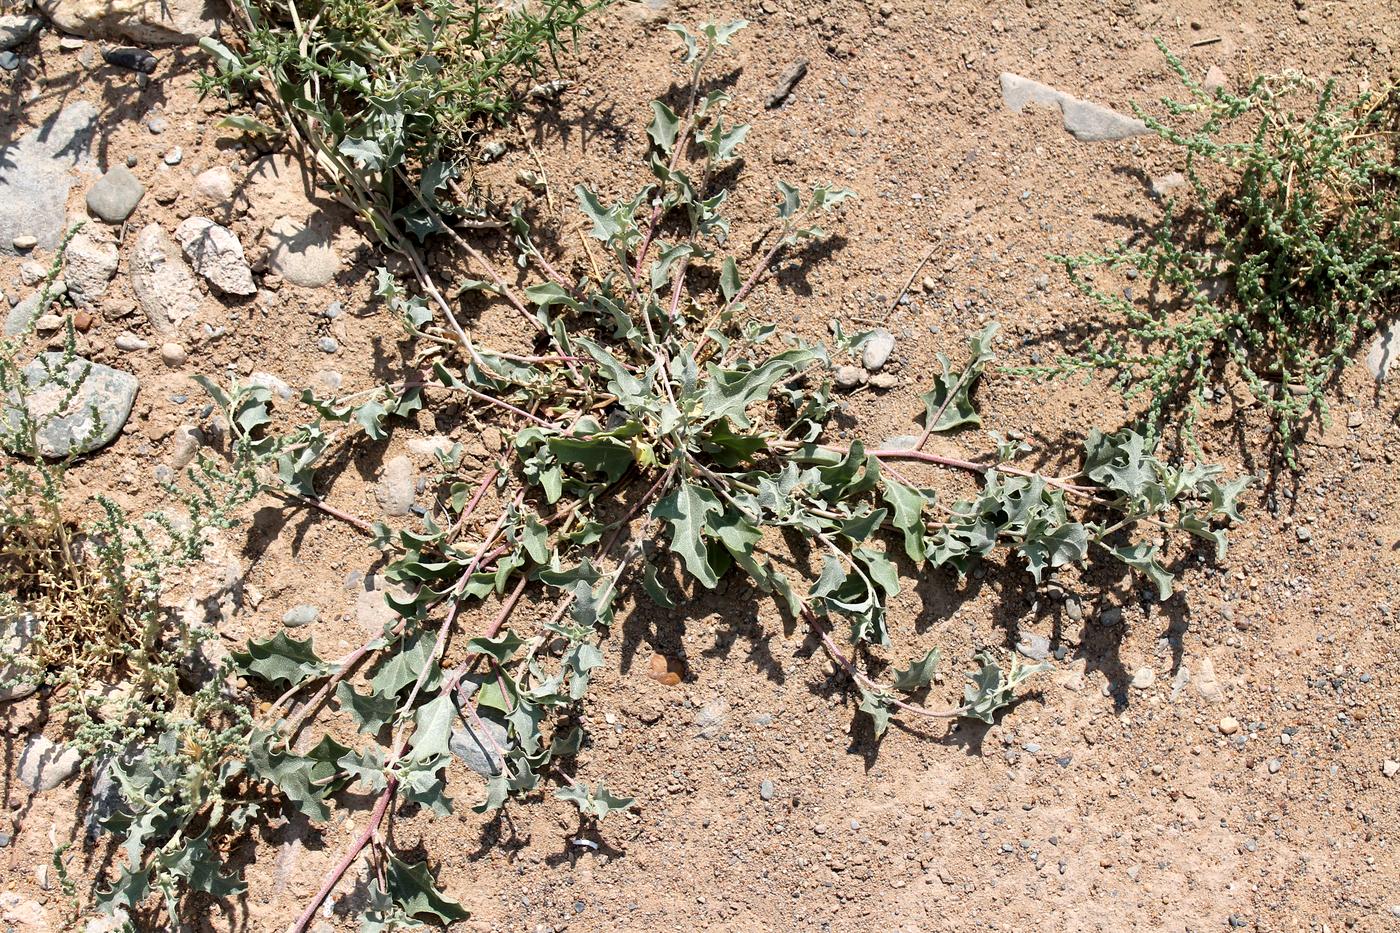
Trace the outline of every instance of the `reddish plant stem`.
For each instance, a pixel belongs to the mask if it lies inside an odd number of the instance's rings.
[[[292,927],[292,933],[304,933],[315,919],[317,911],[374,836],[383,820],[395,795],[398,781],[395,776],[389,774],[386,787],[381,793],[369,818],[369,823],[340,860],[327,875],[322,885]],[[400,748],[395,750],[395,760],[401,752]]]
[[[364,533],[370,535],[374,533],[372,525],[366,521],[332,506],[317,498],[308,497],[289,491],[282,492],[287,498],[322,512],[327,515],[347,523]]]

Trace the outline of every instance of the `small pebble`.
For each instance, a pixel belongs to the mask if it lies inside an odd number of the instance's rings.
[[[1219,732],[1224,735],[1231,735],[1239,731],[1240,725],[1238,720],[1230,716],[1226,716],[1219,721],[1218,726]]]
[[[163,362],[168,366],[173,367],[178,367],[187,361],[187,353],[180,344],[171,342],[163,344],[160,349],[160,356]]]
[[[163,160],[166,165],[173,166],[180,164],[183,158],[182,147],[176,146],[164,155]]]
[[[164,117],[158,116],[153,116],[147,121],[146,126],[151,133],[157,135],[164,133],[168,127],[168,122]]]
[[[12,241],[12,245],[15,250],[26,251],[34,248],[38,243],[38,239],[34,235],[23,234],[15,237]]]
[[[1134,688],[1141,689],[1146,689],[1151,687],[1155,682],[1155,671],[1149,667],[1140,667],[1134,674],[1131,683]]]
[[[337,342],[333,337],[325,336],[319,339],[317,343],[318,348],[325,353],[332,354],[336,352],[340,348]]]
[[[1282,764],[1279,758],[1275,757],[1270,759],[1267,764],[1268,771],[1272,774],[1277,773],[1281,768]]]
[[[1385,777],[1389,778],[1393,778],[1400,773],[1400,761],[1385,759],[1382,766],[1382,772]]]
[[[760,784],[759,794],[762,800],[768,801],[773,798],[775,790],[773,781],[765,779]]]
[[[148,349],[150,345],[148,342],[128,332],[124,332],[115,339],[114,343],[117,348],[124,351],[135,351]]]

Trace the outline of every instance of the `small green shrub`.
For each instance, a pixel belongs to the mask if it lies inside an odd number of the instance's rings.
[[[557,0],[505,5],[486,0],[367,3],[351,0],[274,2],[270,0],[236,0],[237,49],[208,38],[201,43],[214,59],[214,69],[201,81],[201,89],[237,95],[260,88],[282,122],[307,144],[317,165],[383,239],[406,232],[421,240],[448,221],[473,211],[456,190],[458,178],[470,178],[476,140],[484,128],[506,122],[530,98],[555,96],[567,82],[539,82],[545,64],[580,34],[583,19],[612,0]],[[232,117],[231,125],[264,134],[275,130],[248,117]]]
[[[1162,139],[1181,149],[1189,194],[1169,204],[1160,227],[1108,253],[1060,257],[1074,284],[1113,313],[1109,328],[1051,367],[1026,367],[1017,371],[1051,376],[1107,370],[1131,393],[1148,395],[1146,419],[1154,433],[1178,425],[1189,442],[1212,392],[1232,368],[1270,415],[1276,446],[1288,461],[1310,419],[1326,415],[1328,386],[1365,336],[1398,311],[1400,282],[1400,93],[1394,88],[1344,98],[1333,80],[1321,83],[1295,73],[1255,78],[1240,94],[1221,87],[1209,93],[1159,41],[1162,52],[1190,95],[1185,101],[1163,100],[1169,120],[1138,113]],[[1095,269],[1139,273],[1132,299],[1096,283]]]

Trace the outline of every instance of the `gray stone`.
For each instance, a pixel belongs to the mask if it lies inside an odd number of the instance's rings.
[[[77,769],[80,759],[78,750],[57,745],[42,735],[34,735],[27,741],[17,764],[17,774],[22,783],[34,793],[50,790],[67,780]]]
[[[308,604],[300,604],[287,611],[283,616],[283,624],[289,627],[301,627],[315,622],[319,617],[319,610],[316,606]]]
[[[509,747],[506,726],[491,718],[482,715],[479,719],[480,727],[475,720],[454,730],[449,742],[449,749],[475,772],[487,778],[502,773],[501,752]]]
[[[158,224],[152,223],[143,228],[137,236],[129,263],[133,291],[153,328],[160,335],[172,334],[181,322],[197,312],[200,300],[193,275],[174,244]]]
[[[77,357],[63,365],[64,353],[48,351],[23,369],[29,392],[23,404],[38,424],[36,435],[38,451],[44,457],[57,458],[90,452],[107,444],[118,434],[129,416],[139,385],[134,375]],[[8,396],[4,416],[13,426],[19,423],[21,402],[16,388]]]
[[[5,337],[14,337],[25,333],[36,321],[46,309],[40,306],[44,291],[41,289],[31,294],[10,309],[6,316],[3,330]],[[65,280],[57,280],[48,288],[51,302],[64,294],[67,288]]]
[[[245,296],[255,294],[257,290],[241,244],[232,231],[203,217],[190,217],[182,222],[175,231],[175,236],[194,269],[219,291],[225,294]]]
[[[833,375],[836,388],[845,391],[851,391],[864,383],[867,377],[866,373],[862,368],[851,365],[844,365],[836,367]]]
[[[882,391],[886,391],[897,387],[899,383],[898,377],[892,373],[886,372],[879,372],[871,376],[868,383],[874,388]]]
[[[1147,134],[1151,132],[1142,121],[1126,116],[1103,106],[1082,100],[1043,84],[1008,72],[1000,74],[1000,83],[1005,107],[1018,114],[1029,104],[1059,107],[1063,127],[1080,141],[1111,141]]]
[[[69,296],[78,307],[92,310],[104,295],[117,270],[119,262],[119,251],[104,228],[94,228],[81,231],[71,239],[64,255],[64,274]]]
[[[0,652],[16,660],[0,665],[0,702],[12,701],[29,696],[37,690],[37,683],[19,680],[25,673],[25,666],[17,659],[27,650],[38,629],[38,618],[30,613],[20,613],[0,620]]]
[[[11,72],[18,70],[22,61],[19,55],[12,51],[7,50],[5,51],[0,51],[0,70]],[[25,249],[32,248],[34,244],[23,246],[17,241],[14,248],[19,249]]]
[[[697,734],[700,738],[711,739],[719,735],[727,718],[728,704],[724,698],[716,697],[707,702],[696,713],[693,721],[697,729]]]
[[[1045,660],[1049,657],[1051,650],[1050,640],[1045,636],[1033,633],[1023,633],[1016,645],[1016,650],[1024,656],[1032,660],[1039,661]]]
[[[1151,667],[1144,666],[1136,670],[1132,678],[1131,683],[1132,687],[1142,690],[1148,689],[1154,685],[1156,677],[1155,672]]]
[[[762,800],[768,801],[773,799],[775,789],[773,781],[766,779],[760,782],[759,794]]]
[[[892,353],[895,346],[895,338],[889,331],[882,329],[877,329],[864,344],[862,352],[862,365],[869,372],[876,372],[883,368]]]
[[[15,255],[20,251],[13,245],[17,237],[33,236],[44,249],[55,249],[60,242],[65,229],[67,196],[73,182],[71,169],[88,164],[97,113],[93,105],[85,101],[78,101],[68,106],[14,143],[0,150],[0,253]]]
[[[87,193],[86,202],[89,211],[106,222],[115,224],[125,222],[144,195],[145,187],[127,167],[118,164],[97,180]]]
[[[310,288],[321,287],[331,282],[340,268],[340,260],[330,244],[330,232],[321,224],[303,225],[287,217],[281,217],[273,224],[267,239],[269,267],[292,285]]]
[[[339,345],[335,338],[328,336],[323,336],[317,340],[317,346],[322,352],[330,354],[336,353],[339,349]]]
[[[0,50],[8,51],[26,42],[36,34],[42,26],[43,22],[41,17],[34,15],[5,15],[0,17]]]
[[[1388,376],[1400,351],[1400,321],[1392,321],[1378,332],[1367,354],[1366,363],[1373,378],[1378,382],[1384,381]]]
[[[385,516],[401,516],[409,514],[415,495],[415,477],[412,463],[407,456],[397,456],[386,462],[381,476],[375,488],[375,495]]]
[[[71,0],[40,0],[38,5],[54,24],[69,33],[91,39],[108,39],[125,38],[144,45],[193,45],[202,38],[214,35],[227,16],[227,8],[221,0]]]
[[[148,342],[136,335],[126,331],[124,331],[115,338],[114,343],[117,349],[127,352],[149,349],[150,345]]]

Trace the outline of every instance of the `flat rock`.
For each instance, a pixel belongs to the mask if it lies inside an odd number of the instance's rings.
[[[1045,660],[1049,657],[1051,650],[1050,640],[1045,636],[1033,633],[1023,633],[1016,645],[1016,650],[1024,656],[1032,660],[1039,661]]]
[[[0,651],[7,656],[16,658],[27,650],[38,629],[38,618],[29,613],[20,613],[0,620]],[[38,689],[35,683],[15,682],[24,672],[23,666],[15,661],[0,666],[0,703],[28,697]]]
[[[7,891],[0,894],[0,920],[5,921],[7,933],[47,933],[53,929],[49,916],[43,905],[35,900],[23,898],[17,893]]]
[[[40,0],[39,6],[52,22],[66,32],[87,38],[106,39],[125,38],[144,45],[190,45],[216,33],[221,22],[227,19],[227,9],[222,0]]]
[[[63,747],[54,743],[42,735],[34,735],[27,741],[17,764],[17,774],[21,781],[30,791],[37,793],[51,789],[66,781],[77,769],[81,757],[77,749]]]
[[[26,42],[36,34],[43,25],[43,21],[41,17],[34,15],[5,15],[0,17],[0,51],[8,51]]]
[[[105,229],[95,228],[82,230],[70,240],[64,255],[64,276],[70,298],[80,308],[92,310],[105,293],[118,268],[119,256],[117,247]]]
[[[88,165],[97,112],[93,105],[84,100],[69,105],[12,144],[0,150],[0,253],[18,255],[14,241],[21,236],[33,236],[43,249],[55,249],[61,240],[65,229],[67,196],[73,182],[72,168]]]
[[[506,727],[493,719],[481,715],[479,729],[474,721],[454,731],[449,741],[449,748],[457,756],[474,772],[487,777],[501,774],[503,764],[499,751],[509,747]]]
[[[57,458],[86,453],[104,446],[117,436],[129,416],[140,384],[134,375],[77,357],[71,358],[65,367],[63,352],[47,352],[24,368],[23,373],[30,390],[23,404],[38,424],[36,436],[38,451],[44,457]],[[9,393],[3,417],[13,425],[18,424],[20,416],[18,390]]]
[[[9,310],[6,316],[3,328],[4,336],[9,337],[19,336],[29,329],[46,309],[41,306],[44,290],[40,289],[32,293]],[[48,289],[51,302],[64,294],[67,288],[65,280],[56,280]]]
[[[152,223],[143,228],[137,236],[129,263],[133,291],[152,326],[159,335],[173,334],[179,324],[198,310],[200,300],[193,275],[175,245],[158,224]]]
[[[415,477],[413,463],[405,456],[397,456],[386,462],[381,476],[375,488],[375,496],[385,516],[403,516],[409,514],[415,495]]]
[[[1397,357],[1400,357],[1400,322],[1392,321],[1378,332],[1367,353],[1366,364],[1373,378],[1379,383],[1388,377]]]
[[[1005,107],[1018,114],[1029,104],[1059,107],[1061,114],[1063,127],[1080,141],[1111,141],[1152,133],[1142,121],[1124,115],[1103,106],[1082,100],[1044,84],[1008,72],[1000,74],[1000,83]]]
[[[87,193],[86,202],[89,211],[106,222],[116,224],[125,222],[144,195],[145,187],[125,165],[116,165],[96,181]]]
[[[288,282],[301,287],[316,288],[330,283],[340,268],[340,259],[330,244],[330,234],[325,224],[304,225],[287,217],[283,217],[274,223],[267,237],[269,267]]]
[[[245,296],[255,294],[257,290],[241,244],[232,231],[203,217],[190,217],[182,222],[175,231],[175,236],[195,271],[219,291],[225,294]]]

